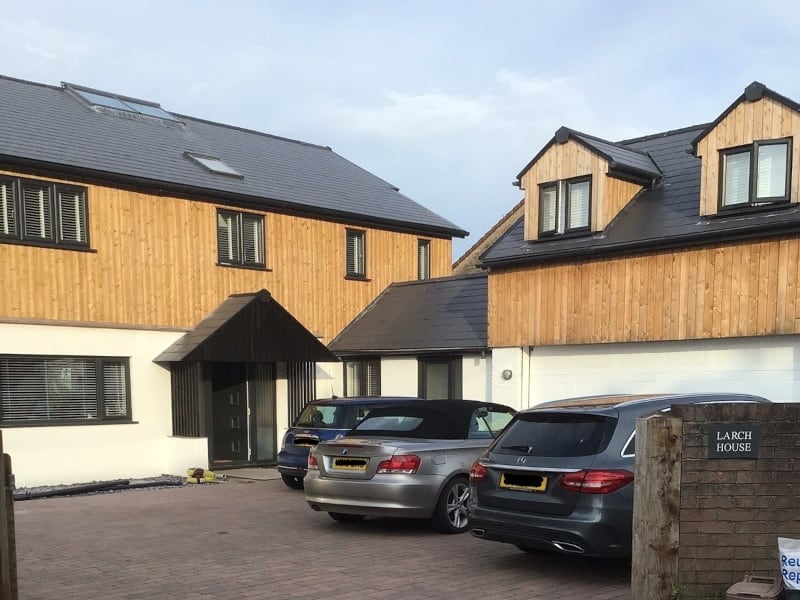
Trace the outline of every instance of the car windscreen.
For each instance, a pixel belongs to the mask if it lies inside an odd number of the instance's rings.
[[[294,427],[303,427],[321,429],[351,429],[368,415],[375,407],[374,405],[354,404],[325,405],[321,404],[310,404],[303,410],[294,423]]]
[[[347,436],[380,436],[403,437],[439,439],[462,439],[466,437],[468,424],[465,420],[433,407],[421,406],[396,406],[389,408],[379,408],[374,410],[361,422],[349,432]]]
[[[501,454],[520,454],[543,457],[574,457],[594,455],[604,451],[610,441],[618,420],[613,416],[592,414],[543,413],[520,413],[495,442],[492,451]]]

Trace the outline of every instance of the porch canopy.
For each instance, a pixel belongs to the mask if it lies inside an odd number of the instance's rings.
[[[274,299],[265,288],[257,292],[231,295],[193,329],[185,334],[154,359],[155,363],[201,362],[339,362],[338,358],[294,317]]]

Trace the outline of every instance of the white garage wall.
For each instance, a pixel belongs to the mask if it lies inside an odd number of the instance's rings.
[[[148,331],[13,324],[0,324],[0,354],[104,356],[128,357],[130,362],[131,395],[133,424],[101,424],[66,426],[8,427],[2,428],[4,451],[10,455],[17,485],[22,487],[168,474],[182,474],[188,467],[207,466],[208,452],[206,438],[171,438],[170,371],[152,362],[153,358],[181,336],[183,332]]]
[[[767,337],[693,341],[587,345],[531,348],[530,353],[530,406],[549,400],[577,396],[613,393],[711,392],[735,392],[756,394],[778,402],[800,402],[800,336],[771,336]]]
[[[492,348],[489,384],[492,390],[491,395],[492,401],[511,406],[516,409],[528,408],[528,352],[519,348]],[[503,375],[504,371],[508,377],[507,380]]]

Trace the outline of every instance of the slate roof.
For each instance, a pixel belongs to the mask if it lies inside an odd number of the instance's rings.
[[[517,176],[518,181],[554,143],[565,143],[571,138],[608,161],[610,171],[635,177],[651,180],[662,175],[662,171],[650,155],[645,151],[618,143],[612,142],[565,127],[561,127],[556,132],[554,136],[534,157]]]
[[[582,133],[573,131],[573,136],[586,146],[610,162],[609,168],[613,170],[629,171],[651,177],[658,177],[663,174],[650,155],[644,152]]]
[[[262,289],[258,292],[232,295],[225,300],[193,329],[174,342],[153,360],[157,363],[165,363],[189,361],[210,362],[334,362],[338,360],[324,345],[272,297],[267,291]]]
[[[475,351],[485,350],[488,346],[487,318],[488,312],[488,290],[486,273],[392,284],[327,346],[337,355],[394,354],[405,354],[426,352]]]
[[[259,208],[386,226],[450,237],[465,237],[467,232],[399,192],[397,188],[325,147],[173,113],[178,122],[93,108],[64,86],[56,87],[0,76],[0,164],[53,170],[70,175],[115,182]],[[218,158],[244,176],[234,177],[212,173],[187,157],[187,151]]]
[[[620,146],[649,154],[664,174],[655,186],[639,193],[602,232],[580,237],[556,237],[530,242],[524,240],[522,218],[480,258],[486,266],[565,260],[622,254],[646,250],[673,248],[781,234],[787,232],[800,232],[800,207],[796,204],[776,206],[770,209],[700,217],[700,174],[701,160],[693,154],[692,142],[708,128],[708,123],[620,142]]]

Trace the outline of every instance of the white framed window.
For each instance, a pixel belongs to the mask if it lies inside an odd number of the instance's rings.
[[[260,267],[265,267],[265,248],[264,219],[263,215],[224,210],[217,210],[217,235],[218,263],[224,265]]]
[[[346,229],[346,277],[359,278],[366,278],[365,263],[365,232],[362,230]]]
[[[590,227],[591,205],[591,177],[575,178],[540,184],[539,209],[539,236],[546,236],[584,231],[588,231]]]
[[[120,420],[131,421],[130,383],[128,359],[115,357],[55,356],[38,356],[0,355],[0,424],[58,424],[75,421]]]
[[[417,275],[418,280],[425,280],[430,278],[430,240],[419,239],[417,249],[418,277]]]
[[[727,208],[767,204],[789,200],[791,172],[791,138],[757,141],[750,145],[720,151],[720,208]]]

